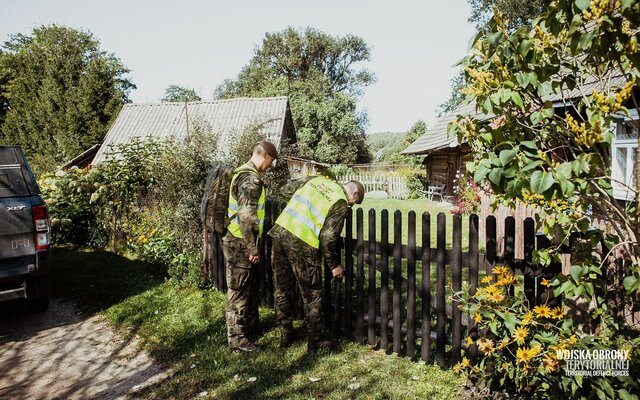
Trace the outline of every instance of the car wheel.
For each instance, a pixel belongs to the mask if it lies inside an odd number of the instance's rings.
[[[50,297],[48,296],[42,296],[40,297],[31,298],[27,299],[27,307],[30,312],[43,312],[48,309]]]

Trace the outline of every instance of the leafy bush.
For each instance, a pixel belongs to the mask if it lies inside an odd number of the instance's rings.
[[[483,284],[474,295],[470,295],[468,288],[454,295],[460,299],[464,309],[475,320],[478,335],[467,339],[467,346],[476,345],[479,351],[479,361],[474,365],[465,357],[454,369],[465,374],[473,386],[530,398],[560,398],[567,395],[577,399],[599,398],[604,399],[638,399],[630,395],[639,390],[637,368],[629,367],[630,376],[596,376],[592,377],[570,376],[562,370],[562,350],[629,350],[629,360],[636,360],[640,355],[640,339],[636,334],[618,329],[616,324],[608,325],[597,335],[587,334],[581,331],[572,318],[572,313],[566,306],[543,304],[530,308],[518,279],[513,275],[508,267],[498,265],[493,272],[482,280]],[[552,281],[543,279],[542,283],[548,294],[561,283],[557,278]]]
[[[67,171],[59,171],[43,175],[38,183],[43,195],[44,200],[48,207],[51,220],[51,228],[52,242],[58,244],[63,243],[86,244],[92,241],[92,229],[95,225],[96,219],[96,211],[89,201],[95,189],[95,175],[79,168],[73,168]]]

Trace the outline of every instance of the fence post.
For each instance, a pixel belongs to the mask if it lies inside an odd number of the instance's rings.
[[[344,318],[344,333],[346,338],[352,338],[353,331],[352,328],[352,301],[353,279],[353,213],[351,208],[349,208],[346,220],[345,233],[345,295],[344,310],[343,314]]]
[[[408,212],[408,224],[407,261],[407,282],[408,286],[407,295],[407,357],[412,358],[415,356],[416,335],[415,323],[416,301],[416,236],[416,215],[414,211]]]
[[[505,219],[504,224],[504,238],[505,244],[503,257],[507,266],[515,273],[515,266],[514,262],[515,256],[515,218],[510,216]],[[508,286],[508,292],[510,296],[514,296],[514,286]]]
[[[453,217],[453,234],[452,257],[451,263],[452,269],[452,289],[454,293],[461,291],[462,275],[462,268],[461,264],[462,252],[462,216],[456,213]],[[461,320],[461,311],[459,307],[459,302],[454,298],[452,304],[452,348],[451,361],[453,365],[460,361],[461,353],[461,335],[462,331]]]
[[[446,321],[445,287],[446,275],[446,269],[445,265],[446,259],[446,218],[444,213],[440,212],[437,216],[437,282],[436,305],[437,310],[436,341],[436,362],[441,367],[445,367],[445,343]]]
[[[389,256],[388,251],[389,225],[388,212],[385,208],[381,213],[381,288],[380,311],[381,318],[380,333],[380,348],[386,351],[389,345],[388,338],[389,311],[388,309],[389,299]]]
[[[491,215],[486,218],[485,222],[486,238],[486,257],[485,268],[487,276],[492,274],[493,266],[495,265],[497,252],[496,247],[496,218]]]
[[[478,252],[479,228],[479,219],[477,215],[474,214],[470,216],[469,223],[469,271],[470,293],[472,295],[476,294],[478,283],[478,272],[479,256]],[[477,337],[477,329],[475,325],[475,321],[471,315],[467,315],[468,325],[468,335],[474,339]],[[477,348],[475,341],[467,348],[469,357],[473,362],[477,357]]]
[[[357,298],[356,303],[356,331],[355,338],[357,342],[363,342],[363,333],[364,329],[363,324],[364,320],[363,316],[364,278],[364,255],[363,222],[363,211],[360,207],[356,212],[357,228],[357,250],[358,254],[357,261],[356,290],[356,294]]]
[[[375,209],[369,209],[369,250],[368,289],[368,344],[373,346],[376,342],[375,328],[376,316],[375,308],[376,282],[376,214]]]
[[[422,284],[421,293],[422,315],[422,330],[421,353],[421,358],[426,362],[430,362],[431,330],[431,278],[430,274],[431,260],[431,241],[430,214],[426,212],[422,214],[422,257],[421,261],[422,267]]]
[[[524,292],[531,308],[536,304],[536,280],[535,278],[538,274],[533,265],[533,251],[535,247],[535,221],[531,218],[525,218],[523,225],[524,236],[523,240],[524,260]]]
[[[400,353],[401,349],[401,329],[402,323],[401,318],[401,297],[402,277],[401,273],[402,253],[402,218],[401,211],[397,210],[394,213],[394,258],[393,281],[393,352]]]

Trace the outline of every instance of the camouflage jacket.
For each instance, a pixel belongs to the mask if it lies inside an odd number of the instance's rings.
[[[325,222],[320,231],[320,246],[319,250],[324,260],[325,266],[331,269],[341,265],[341,258],[337,244],[340,237],[349,208],[348,203],[344,200],[340,200],[330,208],[329,213]],[[276,225],[274,220],[274,226],[268,233],[269,236],[277,240],[286,248],[297,253],[302,256],[315,257],[319,257],[318,250],[310,246],[284,228],[279,225]],[[278,199],[282,206],[286,204],[293,194],[309,180],[315,177],[303,178],[293,180],[286,184],[279,190]]]
[[[243,236],[242,240],[247,248],[249,255],[255,256],[259,254],[258,241],[259,243],[259,223],[257,215],[257,207],[263,185],[262,181],[253,173],[248,172],[240,174],[230,189],[231,193],[238,203],[238,209],[237,214],[241,231]],[[228,233],[224,236],[223,241],[240,240]],[[255,165],[250,161],[243,165],[256,169]]]

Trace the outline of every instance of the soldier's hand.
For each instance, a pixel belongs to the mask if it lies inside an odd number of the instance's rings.
[[[331,270],[334,278],[339,279],[343,278],[344,274],[344,271],[342,267],[341,266],[337,266]]]
[[[260,256],[258,255],[249,255],[249,261],[253,264],[257,264],[260,260]]]

